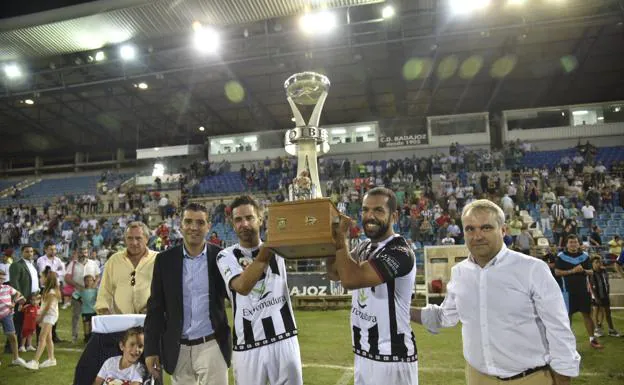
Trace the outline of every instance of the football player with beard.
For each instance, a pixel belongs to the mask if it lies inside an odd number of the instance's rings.
[[[352,251],[348,250],[347,242],[351,219],[343,215],[335,232],[336,250],[336,257],[328,260],[328,274],[331,280],[340,280],[343,287],[352,290],[352,309],[351,314],[352,344],[355,355],[354,366],[355,385],[374,385],[383,384],[418,385],[417,348],[410,324],[410,301],[416,273],[415,256],[404,236],[394,233],[393,224],[397,222],[398,216],[396,196],[390,189],[379,187],[368,191],[363,200],[362,207],[362,219],[363,229],[368,239],[361,242]]]
[[[260,237],[260,230],[264,216],[261,207],[253,197],[244,195],[237,198],[230,204],[232,224],[240,242],[223,250],[217,255],[217,265],[228,289],[228,295],[232,303],[233,315],[233,371],[237,385],[303,385],[301,359],[296,327],[287,284],[285,262],[281,256],[272,254],[269,250],[263,247]]]

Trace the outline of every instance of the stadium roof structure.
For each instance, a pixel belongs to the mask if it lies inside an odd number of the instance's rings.
[[[488,9],[463,15],[455,14],[451,0],[260,0],[102,0],[98,1],[48,0],[35,8],[30,2],[4,2],[0,7],[0,65],[8,74],[0,73],[0,152],[3,157],[65,154],[77,151],[95,152],[203,142],[208,135],[281,129],[293,127],[283,87],[284,80],[294,73],[309,70],[325,73],[332,83],[322,118],[323,125],[376,120],[388,122],[402,121],[414,126],[424,126],[428,116],[609,101],[624,99],[624,4],[618,0],[526,0],[523,6],[513,7],[504,0],[494,0]],[[306,35],[299,29],[299,16],[322,9],[336,14],[336,29],[322,24],[319,35]],[[215,54],[200,54],[192,44],[193,22],[215,29],[221,39]],[[131,43],[136,50],[135,60],[124,60],[117,54],[122,43]],[[382,18],[382,9],[391,4],[397,9],[394,17]],[[14,71],[9,78],[7,65]]]

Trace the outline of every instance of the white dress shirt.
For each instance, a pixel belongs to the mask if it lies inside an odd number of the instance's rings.
[[[65,267],[62,261],[57,257],[50,259],[47,255],[43,255],[37,259],[37,268],[39,273],[43,272],[47,266],[50,266],[51,270],[57,274],[57,281],[59,282],[64,281],[65,271]]]
[[[436,333],[440,327],[451,327],[462,321],[463,358],[475,369],[487,375],[502,377],[510,377],[529,369],[549,364],[553,370],[562,375],[574,377],[579,375],[580,356],[576,350],[576,341],[571,329],[562,294],[546,263],[540,260],[509,250],[504,245],[498,254],[482,269],[471,257],[459,263],[452,268],[450,281],[447,286],[447,296],[441,305],[428,305],[421,313],[422,324],[431,332]]]
[[[38,293],[40,289],[39,284],[40,284],[39,279],[39,275],[36,269],[32,260],[30,260],[24,259],[24,263],[25,262],[30,274],[31,278],[31,290],[32,294]]]

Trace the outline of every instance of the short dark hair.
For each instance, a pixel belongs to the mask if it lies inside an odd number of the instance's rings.
[[[237,197],[231,202],[229,207],[233,215],[234,209],[240,206],[245,205],[250,205],[254,207],[256,211],[256,213],[260,218],[262,211],[260,204],[250,195],[242,195]]]
[[[208,218],[209,220],[210,216],[208,209],[202,204],[194,202],[188,204],[184,207],[182,212],[182,216],[184,216],[184,212],[187,211],[201,212],[205,213],[207,218]]]
[[[22,245],[20,250],[23,252],[26,248],[33,248],[34,251],[34,247],[32,245],[28,244],[23,244],[25,245]]]
[[[390,213],[394,213],[397,209],[397,201],[395,193],[391,190],[387,188],[383,187],[375,187],[367,192],[364,196],[365,199],[367,195],[368,196],[384,196],[388,198],[387,203],[388,208]]]
[[[55,242],[50,240],[48,240],[44,242],[44,250],[51,246],[55,245]]]
[[[569,234],[566,238],[566,244],[569,240],[574,239],[580,242],[580,241],[579,237],[575,234]]]

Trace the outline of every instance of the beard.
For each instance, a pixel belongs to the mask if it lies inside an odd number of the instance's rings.
[[[363,223],[363,227],[365,234],[369,239],[374,240],[378,240],[386,234],[389,228],[389,222],[382,222],[375,220],[369,220]],[[367,225],[369,224],[377,225],[377,229],[373,230],[368,230]]]
[[[250,241],[258,237],[258,231],[252,228],[247,228],[249,229],[242,229],[236,232],[239,239],[246,241]]]

